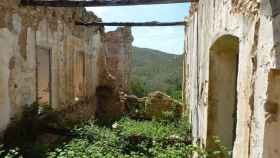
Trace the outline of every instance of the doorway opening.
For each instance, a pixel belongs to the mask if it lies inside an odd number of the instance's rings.
[[[74,63],[74,90],[75,100],[77,101],[84,97],[85,77],[85,53],[83,52],[78,52],[75,58],[73,59],[75,60]]]
[[[216,147],[213,141],[213,137],[218,137],[223,145],[229,149],[232,149],[234,144],[236,128],[237,99],[237,87],[238,65],[239,44],[239,40],[237,37],[229,35],[225,35],[216,40],[210,49],[209,81],[209,96],[208,100],[209,104],[208,110],[207,147],[210,148]]]
[[[36,77],[37,91],[36,96],[37,94],[37,101],[39,104],[46,105],[51,105],[51,49],[41,48],[43,47],[37,47],[36,50],[37,50],[36,55]]]

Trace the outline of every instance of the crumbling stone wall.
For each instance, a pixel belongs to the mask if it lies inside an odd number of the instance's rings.
[[[237,13],[240,14],[240,13],[244,15],[254,15],[258,14],[259,7],[260,3],[259,4],[260,0],[232,0],[232,9],[233,13]]]
[[[4,130],[10,122],[11,118],[22,111],[23,106],[32,104],[33,102],[38,101],[42,98],[56,110],[63,110],[79,101],[87,100],[87,110],[82,109],[90,114],[95,113],[96,101],[96,90],[99,84],[103,85],[102,74],[104,67],[111,64],[101,65],[103,57],[106,53],[106,44],[104,40],[105,36],[103,27],[94,27],[76,26],[74,21],[101,21],[92,13],[87,11],[83,8],[59,8],[37,7],[26,7],[20,6],[18,0],[2,0],[0,3],[0,56],[0,86],[1,90],[0,95],[0,131]],[[121,47],[120,55],[125,54],[125,47]],[[124,69],[113,69],[112,72],[127,71]],[[42,52],[49,57],[45,59],[41,55]],[[120,62],[123,67],[128,66],[123,63],[124,59]],[[121,35],[116,37],[115,42],[118,43],[118,39]],[[115,85],[110,85],[114,83],[107,84],[115,89]],[[131,42],[123,45],[131,46]],[[121,31],[117,34],[125,33]],[[111,59],[107,59],[109,64]],[[126,79],[124,75],[122,81]],[[41,82],[41,78],[46,79]],[[41,92],[46,93],[41,96]],[[124,81],[122,85],[127,84]],[[119,60],[119,57],[114,60]]]
[[[23,106],[31,104],[37,100],[37,89],[39,85],[37,83],[38,63],[37,59],[40,48],[50,51],[50,61],[51,59],[50,70],[51,78],[48,87],[50,91],[51,105],[55,109],[65,108],[66,105],[74,101],[73,78],[75,74],[73,74],[74,61],[77,52],[81,51],[85,53],[87,65],[86,74],[87,87],[91,87],[85,96],[95,96],[95,86],[97,83],[97,74],[96,57],[100,50],[101,42],[101,35],[102,29],[96,27],[88,28],[75,26],[74,21],[89,17],[89,20],[98,20],[97,17],[88,13],[83,9],[71,9],[61,8],[53,9],[42,7],[20,7],[17,0],[5,0],[0,2],[1,17],[0,24],[0,36],[1,46],[0,50],[1,54],[0,72],[1,79],[0,83],[1,87],[0,104],[1,109],[0,112],[1,119],[0,130],[4,129],[14,115],[21,112]]]
[[[111,81],[113,81],[116,86],[114,87],[117,87],[123,91],[126,92],[128,91],[128,87],[129,77],[131,69],[132,46],[133,38],[131,30],[131,28],[127,27],[120,27],[115,31],[107,32],[105,35],[104,39],[105,47],[105,61],[104,59],[106,72],[112,75]],[[105,81],[103,79],[100,83],[104,82]]]
[[[274,117],[277,121],[267,122],[266,116],[278,116],[278,110],[276,110],[280,101],[273,96],[275,96],[273,87],[277,87],[275,80],[269,78],[272,70],[275,77],[277,76],[279,67],[279,39],[280,4],[278,0],[204,0],[192,5],[191,14],[188,20],[188,24],[186,31],[185,77],[185,92],[187,105],[189,105],[191,121],[192,121],[194,142],[200,144],[205,147],[211,143],[210,133],[215,129],[221,129],[226,128],[218,121],[226,121],[236,125],[231,128],[233,133],[227,135],[233,138],[232,146],[233,148],[233,157],[238,158],[267,158],[279,157],[280,148],[271,144],[278,144],[272,138],[278,139],[277,135],[280,131],[277,127],[278,122],[278,117]],[[215,56],[216,51],[210,49],[219,41],[218,48],[223,49],[230,47],[238,50],[238,60],[234,63],[238,65],[235,90],[230,90],[226,84],[222,84],[222,79],[235,69],[229,69],[228,65],[233,65],[233,59],[228,62],[224,59]],[[229,104],[226,104],[231,97],[235,97],[235,103],[236,108],[231,111],[237,117],[218,117],[225,113],[229,108]],[[266,105],[271,103],[273,101],[272,110],[265,111]],[[211,78],[214,74],[217,84],[212,85]],[[229,41],[237,38],[238,46]],[[216,69],[212,69],[214,64],[220,63]],[[227,50],[221,50],[225,55],[229,53]],[[223,103],[220,108],[215,108],[219,103]],[[215,91],[211,90],[211,86],[215,86]],[[222,72],[222,68],[228,70]],[[226,141],[222,137],[222,142]]]
[[[130,27],[120,27],[115,31],[107,32],[104,36],[104,44],[105,53],[101,55],[101,59],[99,64],[100,68],[99,82],[97,94],[97,117],[105,121],[110,121],[119,118],[125,111],[125,107],[123,98],[128,92],[128,85],[131,67],[132,47],[133,38]]]

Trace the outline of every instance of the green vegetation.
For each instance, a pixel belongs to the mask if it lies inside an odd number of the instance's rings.
[[[191,133],[190,127],[186,120],[184,119],[181,120],[177,123],[161,121],[138,121],[132,120],[128,118],[123,118],[117,123],[119,128],[121,129],[120,134],[128,136],[129,135],[134,135],[134,134],[157,139],[162,139],[167,138],[173,136],[175,136],[179,138],[184,140],[189,139],[189,137]]]
[[[169,54],[160,51],[144,48],[133,47],[132,68],[130,84],[130,91],[134,94],[140,97],[146,96],[148,92],[157,91],[161,91],[166,93],[176,99],[181,100],[181,93],[182,71],[182,56],[178,55]]]
[[[78,157],[107,158],[143,158],[147,157],[162,158],[186,158],[191,157],[192,153],[196,151],[200,153],[202,152],[199,148],[192,145],[184,138],[189,135],[189,126],[184,126],[172,123],[167,124],[165,123],[154,121],[137,121],[126,118],[123,119],[113,124],[112,128],[108,128],[96,125],[94,122],[89,122],[77,127],[72,131],[80,134],[80,138],[75,138],[68,143],[62,145],[48,154],[48,158],[56,158],[65,157],[74,158]]]
[[[47,105],[39,105],[36,102],[30,105],[26,105],[23,110],[22,114],[14,118],[12,122],[8,127],[5,132],[3,140],[0,141],[6,145],[0,146],[0,150],[2,149],[3,152],[0,151],[0,157],[10,158],[17,157],[21,157],[18,155],[23,155],[28,158],[38,157],[39,158],[45,156],[45,152],[48,148],[47,144],[38,143],[37,140],[40,135],[44,134],[45,124],[53,122],[57,122],[59,114],[53,112],[51,108]],[[4,148],[6,149],[4,153]]]
[[[72,136],[67,139],[63,139],[60,143],[53,147],[45,148],[41,151],[40,155],[32,156],[21,156],[24,152],[22,154],[22,149],[18,148],[12,149],[5,149],[0,144],[0,157],[7,158],[21,158],[25,157],[48,158],[191,158],[194,153],[198,154],[202,158],[208,158],[227,157],[224,155],[229,155],[228,151],[221,145],[219,140],[215,139],[217,146],[214,150],[206,151],[195,145],[191,145],[190,132],[190,126],[187,124],[185,118],[175,123],[167,120],[163,121],[136,121],[128,118],[124,118],[119,121],[115,122],[111,127],[107,127],[99,125],[94,121],[87,121],[76,126],[71,130]],[[32,144],[36,146],[29,149],[30,151],[40,147],[40,144]]]
[[[12,125],[8,129],[4,138],[4,145],[0,145],[0,157],[7,158],[191,158],[194,153],[201,158],[207,158],[230,157],[231,153],[225,148],[217,138],[213,138],[215,147],[209,151],[207,151],[196,145],[192,144],[191,129],[187,119],[177,115],[177,108],[175,105],[173,111],[165,111],[160,119],[152,120],[145,120],[141,117],[132,119],[127,117],[123,118],[108,127],[97,123],[101,121],[90,120],[85,122],[77,122],[74,124],[63,119],[61,115],[54,112],[47,105],[43,106],[35,103],[32,105],[26,106],[21,117],[15,119]],[[134,48],[133,67],[130,87],[130,91],[140,97],[146,96],[149,92],[157,90],[163,91],[177,100],[181,100],[181,57],[149,49]],[[143,111],[140,106],[137,105],[130,110],[137,111],[140,116]],[[44,141],[40,140],[44,137]]]
[[[23,156],[21,156],[21,153],[20,155],[19,150],[18,148],[7,150],[4,149],[3,145],[0,145],[0,157],[7,158],[23,158]]]

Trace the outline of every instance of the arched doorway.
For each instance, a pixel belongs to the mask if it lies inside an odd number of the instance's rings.
[[[239,44],[239,40],[237,37],[230,35],[225,35],[217,39],[213,44],[210,49],[209,82],[209,95],[208,100],[209,104],[208,108],[207,143],[207,148],[214,148],[213,137],[218,137],[223,145],[229,149],[232,149],[235,138],[236,119],[237,95],[237,86],[238,64]]]

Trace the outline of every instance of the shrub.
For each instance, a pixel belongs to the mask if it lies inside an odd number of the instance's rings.
[[[72,133],[67,142],[62,143],[54,148],[54,149],[36,145],[29,149],[34,151],[28,151],[35,154],[27,156],[25,157],[33,157],[40,158],[38,157],[59,158],[146,158],[191,158],[195,152],[200,158],[214,158],[226,155],[229,152],[222,146],[220,141],[216,138],[217,148],[210,151],[206,151],[197,146],[192,144],[191,139],[190,126],[185,118],[176,122],[154,121],[156,120],[148,121],[136,121],[128,118],[124,118],[113,124],[111,128],[97,125],[95,121],[89,121],[81,123],[72,129],[71,133]],[[20,158],[22,157],[20,153],[25,146],[19,146],[19,148],[3,150],[3,146],[0,146],[0,157],[7,158]]]
[[[174,99],[180,101],[181,101],[183,97],[182,96],[182,89],[180,89],[182,88],[178,89],[171,88],[167,90],[166,93]]]
[[[126,118],[124,118],[112,125],[112,129],[98,126],[92,121],[82,124],[72,131],[79,134],[79,138],[72,139],[69,143],[64,144],[54,150],[48,154],[48,158],[73,157],[112,158],[141,158],[145,157],[166,158],[173,157],[180,158],[191,157],[192,153],[200,149],[190,144],[190,141],[185,141],[188,134],[188,126],[175,125],[175,123],[167,124],[156,121],[137,121]]]
[[[33,141],[36,140],[36,136],[38,135],[40,122],[39,124],[38,120],[38,116],[39,118],[38,111],[39,107],[38,104],[34,103],[31,105],[26,105],[23,109],[22,115],[18,116],[13,119],[11,124],[9,126],[5,132],[4,139],[5,144],[8,144],[10,148],[11,147],[24,146]]]
[[[188,135],[189,128],[190,128],[188,124],[185,120],[183,122],[183,120],[177,123],[167,123],[159,121],[138,121],[132,120],[128,118],[123,118],[118,122],[120,131],[121,131],[121,135],[132,135],[136,134],[154,138],[165,138],[169,137],[173,135],[177,135],[180,137],[184,137]]]
[[[11,155],[15,156],[19,153],[25,157],[34,157],[38,158],[41,157],[45,157],[45,153],[47,149],[47,145],[43,144],[37,143],[36,142],[41,134],[43,134],[44,125],[57,119],[53,113],[51,108],[47,105],[40,105],[35,102],[33,104],[24,106],[22,113],[14,118],[11,123],[6,130],[4,135],[3,142],[5,144],[5,148],[8,153],[4,155]]]
[[[161,114],[161,118],[160,116],[159,120],[167,123],[173,123],[178,124],[178,121],[185,120],[188,118],[186,117],[182,118],[183,105],[177,102],[176,102],[172,105],[172,109],[168,111],[163,111]],[[185,123],[188,124],[187,120]]]
[[[143,82],[139,80],[134,80],[136,81],[130,81],[129,88],[130,93],[131,93],[139,97],[143,97],[148,94],[148,89],[144,82]]]

